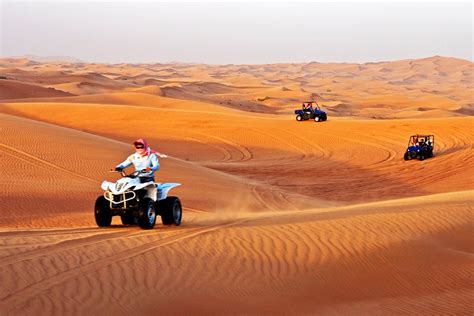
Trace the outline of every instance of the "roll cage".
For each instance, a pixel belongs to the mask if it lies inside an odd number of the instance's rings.
[[[307,101],[302,103],[302,109],[305,110],[312,108],[314,112],[314,110],[321,110],[318,103],[315,101]]]
[[[408,144],[408,147],[413,146],[418,146],[423,143],[428,145],[430,146],[434,146],[434,135],[417,134],[415,135],[410,136]]]

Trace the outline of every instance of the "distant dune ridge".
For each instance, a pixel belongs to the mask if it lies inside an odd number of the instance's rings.
[[[83,62],[79,59],[74,57],[66,56],[48,56],[29,55],[25,55],[21,56],[9,57],[12,59],[20,59],[20,60],[24,59],[29,60],[35,62],[41,63],[60,62],[77,63],[81,63]]]
[[[0,315],[129,314],[202,314],[443,315],[470,315],[474,314],[473,262],[474,243],[473,226],[474,179],[473,128],[473,64],[468,61],[438,56],[424,59],[361,64],[287,64],[214,66],[197,64],[91,64],[74,60],[40,62],[28,59],[0,58],[0,210]],[[156,181],[183,183],[174,193],[183,200],[184,215],[181,227],[165,227],[159,223],[151,232],[120,224],[119,218],[109,230],[96,228],[92,211],[95,199],[101,194],[100,181],[118,179],[108,171],[133,151],[131,144],[135,138],[146,137],[153,148],[170,156],[162,160]],[[435,157],[422,162],[402,160],[410,134],[425,133],[435,134]],[[296,122],[292,111],[310,98],[316,98],[330,116],[328,122]]]
[[[301,100],[317,98],[332,116],[355,116],[365,118],[399,118],[414,117],[438,117],[472,115],[473,62],[449,57],[434,56],[430,58],[361,64],[341,63],[325,63],[249,65],[216,65],[172,63],[164,64],[90,64],[69,58],[0,58],[0,76],[11,81],[34,84],[46,88],[52,88],[75,95],[95,94],[99,93],[136,91],[180,99],[197,100],[247,111],[265,113],[289,113]],[[14,95],[0,90],[0,100],[20,98],[25,98],[23,94]],[[39,92],[33,96],[45,97]],[[51,59],[51,62],[38,62]],[[156,89],[145,88],[152,86]]]

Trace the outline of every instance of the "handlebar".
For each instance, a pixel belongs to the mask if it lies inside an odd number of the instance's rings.
[[[121,174],[124,178],[126,175],[125,171],[123,170],[119,171],[114,169],[110,169],[109,172],[113,173],[118,172],[116,173],[121,173]]]
[[[124,177],[132,177],[132,178],[136,177],[141,173],[149,173],[145,169],[140,171],[135,171],[127,175],[124,170],[119,171],[114,169],[110,169],[109,172],[116,172],[121,174],[123,178]]]

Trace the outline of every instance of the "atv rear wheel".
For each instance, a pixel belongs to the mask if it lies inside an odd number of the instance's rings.
[[[404,160],[407,161],[409,160],[409,156],[408,152],[405,152],[404,156]]]
[[[296,117],[297,122],[298,121],[302,121],[303,119],[302,115],[298,114]]]
[[[315,116],[314,119],[315,122],[320,122],[320,120],[321,120],[319,116]]]
[[[155,204],[153,200],[149,198],[145,198],[140,202],[139,209],[138,223],[141,229],[152,229],[154,226],[156,221],[156,217]]]
[[[111,225],[112,220],[112,216],[108,201],[106,200],[104,196],[99,196],[101,197],[98,197],[95,203],[95,207],[94,211],[95,217],[96,222],[99,227],[107,227]]]
[[[161,212],[161,217],[163,225],[174,225],[178,226],[181,224],[182,216],[182,206],[180,201],[178,197],[171,196],[160,202]]]

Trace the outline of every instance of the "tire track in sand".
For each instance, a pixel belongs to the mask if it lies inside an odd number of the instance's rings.
[[[88,177],[74,172],[42,159],[15,148],[7,145],[3,143],[0,143],[0,147],[4,153],[13,157],[34,165],[47,166],[56,169],[73,176],[78,177],[88,182],[93,182],[91,183],[97,184],[97,180]]]
[[[84,247],[100,243],[123,238],[141,237],[145,237],[156,234],[156,230],[145,231],[141,230],[127,230],[125,229],[130,226],[124,226],[124,228],[118,231],[107,233],[103,233],[103,229],[95,228],[85,232],[95,232],[95,235],[64,240],[54,244],[46,242],[51,246],[44,247],[23,253],[15,254],[0,259],[0,269],[12,264],[18,263],[23,261],[30,260],[42,257],[62,251],[72,250],[80,247]],[[180,230],[178,228],[170,230],[160,231],[160,233],[172,233]],[[71,234],[76,234],[73,229]],[[137,226],[132,228],[138,228]],[[50,234],[54,236],[54,233]]]
[[[228,146],[238,152],[238,153],[243,156],[239,159],[229,159],[226,161],[238,162],[242,162],[247,161],[253,158],[253,156],[250,150],[246,147],[236,142],[231,141],[222,137],[203,132],[192,131],[194,132],[192,133],[213,139],[217,141],[217,142],[216,146],[220,147],[229,152],[230,151],[220,144],[224,144]]]
[[[23,261],[30,260],[45,256],[62,251],[74,249],[99,243],[118,238],[131,237],[140,233],[140,231],[129,231],[125,232],[121,231],[119,232],[115,232],[103,234],[99,233],[91,236],[81,237],[62,241],[56,244],[50,244],[50,246],[44,247],[23,253],[19,254],[14,254],[10,256],[0,259],[0,269],[1,269],[9,265],[15,264]]]
[[[200,139],[189,137],[187,137],[183,139],[191,141],[213,148],[219,152],[223,155],[222,159],[215,161],[218,162],[226,162],[232,159],[232,153],[228,150],[225,148],[221,146],[215,145],[209,142],[205,142],[205,141]]]
[[[291,209],[297,209],[293,205],[289,204],[287,199],[283,198],[284,194],[280,191],[273,188],[264,187],[263,185],[257,185],[253,185],[252,189],[252,193],[254,196],[266,210],[274,211],[276,212]]]
[[[87,228],[83,228],[59,229],[53,229],[31,230],[27,231],[21,230],[10,230],[0,231],[0,237],[12,237],[31,238],[47,236],[51,235],[55,236],[65,234],[70,234],[68,235],[83,233],[90,233],[97,232],[98,228],[97,227],[91,228]]]

